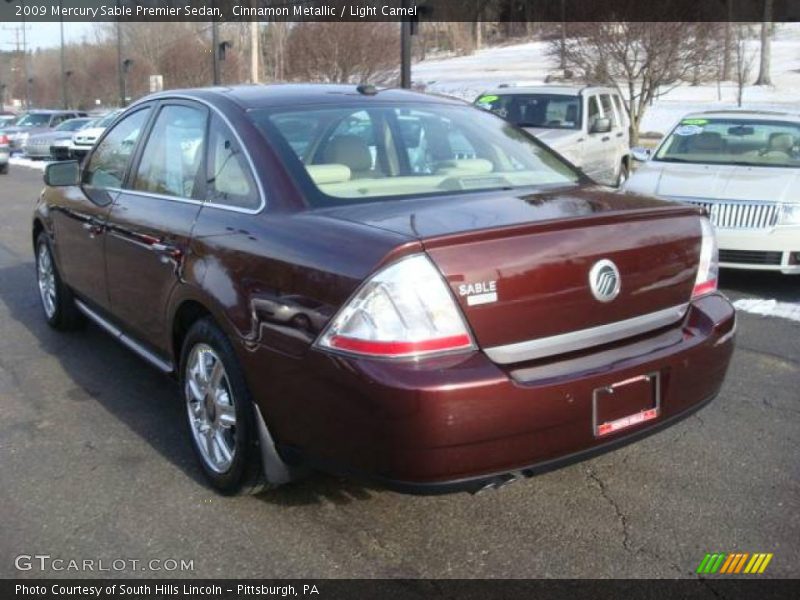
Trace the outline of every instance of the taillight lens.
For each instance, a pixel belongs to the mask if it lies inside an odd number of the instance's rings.
[[[716,291],[718,284],[718,252],[715,235],[711,225],[707,218],[701,217],[702,240],[698,271],[692,294],[693,299],[707,294]]]
[[[400,260],[384,268],[367,281],[334,318],[318,340],[317,345],[324,348],[355,354],[388,358],[418,357],[429,354],[472,349],[474,344],[460,311],[439,272],[425,255],[417,254]]]
[[[2,134],[4,135],[0,135],[0,145],[5,145],[9,144],[9,139],[6,135]]]

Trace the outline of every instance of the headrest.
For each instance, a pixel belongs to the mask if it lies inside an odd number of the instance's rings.
[[[461,174],[468,175],[474,175],[487,174],[492,172],[494,167],[491,161],[485,159],[476,158],[472,159],[452,159],[443,161],[437,164],[436,174],[455,175]]]
[[[372,157],[366,142],[359,136],[347,134],[348,135],[338,135],[331,139],[324,151],[324,158],[327,163],[333,163],[346,165],[352,172],[367,171],[372,168]]]
[[[794,138],[791,134],[783,132],[776,132],[769,135],[768,148],[769,151],[778,151],[790,153],[795,144]]]

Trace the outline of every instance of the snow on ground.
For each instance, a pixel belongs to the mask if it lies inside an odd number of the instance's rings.
[[[541,84],[549,72],[555,70],[556,62],[546,54],[547,43],[538,41],[506,46],[487,48],[469,56],[431,59],[413,65],[412,75],[415,82],[426,84],[427,91],[446,94],[473,101],[481,92],[505,82]],[[745,88],[742,108],[800,112],[800,23],[779,25],[772,46],[772,65],[771,72],[774,86],[766,87],[749,86]],[[689,112],[705,110],[736,108],[737,86],[732,82],[724,82],[718,91],[716,83],[693,86],[686,84],[672,90],[659,98],[646,112],[642,122],[641,131],[667,133],[675,122]],[[752,78],[756,78],[758,67],[758,41],[753,41],[750,48],[755,55]]]
[[[744,298],[734,302],[734,307],[738,310],[758,315],[783,318],[800,322],[800,303],[791,303],[778,301],[774,299]]]
[[[44,171],[45,167],[48,163],[48,161],[40,160],[31,160],[31,159],[18,156],[12,156],[9,160],[10,165],[14,166],[18,166],[30,168],[42,171]]]

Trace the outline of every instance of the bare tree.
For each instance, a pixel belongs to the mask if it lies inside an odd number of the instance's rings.
[[[639,126],[647,108],[656,97],[683,83],[695,71],[707,69],[713,72],[714,62],[710,55],[714,50],[708,40],[713,32],[715,36],[719,25],[710,23],[662,22],[594,22],[570,24],[570,35],[564,42],[564,53],[568,67],[572,67],[587,82],[603,83],[617,88],[625,100],[631,124],[630,129],[631,144],[638,143]],[[560,58],[562,41],[557,39],[550,42],[549,53],[556,59]]]
[[[750,43],[752,36],[752,31],[749,25],[740,24],[736,26],[734,34],[733,57],[734,74],[737,85],[737,106],[742,107],[744,89],[748,82],[751,74],[756,52],[750,47]]]
[[[388,83],[396,77],[399,64],[398,52],[391,51],[399,47],[399,29],[396,23],[380,22],[370,23],[344,22],[301,22],[292,28],[287,41],[287,56],[288,78],[297,80],[348,83],[368,82],[373,83]]]
[[[760,58],[759,73],[755,85],[772,85],[770,70],[771,60],[771,42],[773,11],[773,0],[764,0],[764,8],[763,19],[761,23],[761,37]]]

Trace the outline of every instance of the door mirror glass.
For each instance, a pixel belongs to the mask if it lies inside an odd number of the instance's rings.
[[[645,162],[649,160],[651,156],[651,149],[642,147],[635,147],[631,149],[631,155],[634,160],[638,162]]]
[[[74,186],[80,184],[80,170],[78,161],[65,161],[51,163],[46,166],[44,173],[44,181],[47,186],[57,187]]]
[[[611,129],[612,123],[610,118],[598,118],[594,120],[591,128],[590,133],[608,133]]]

